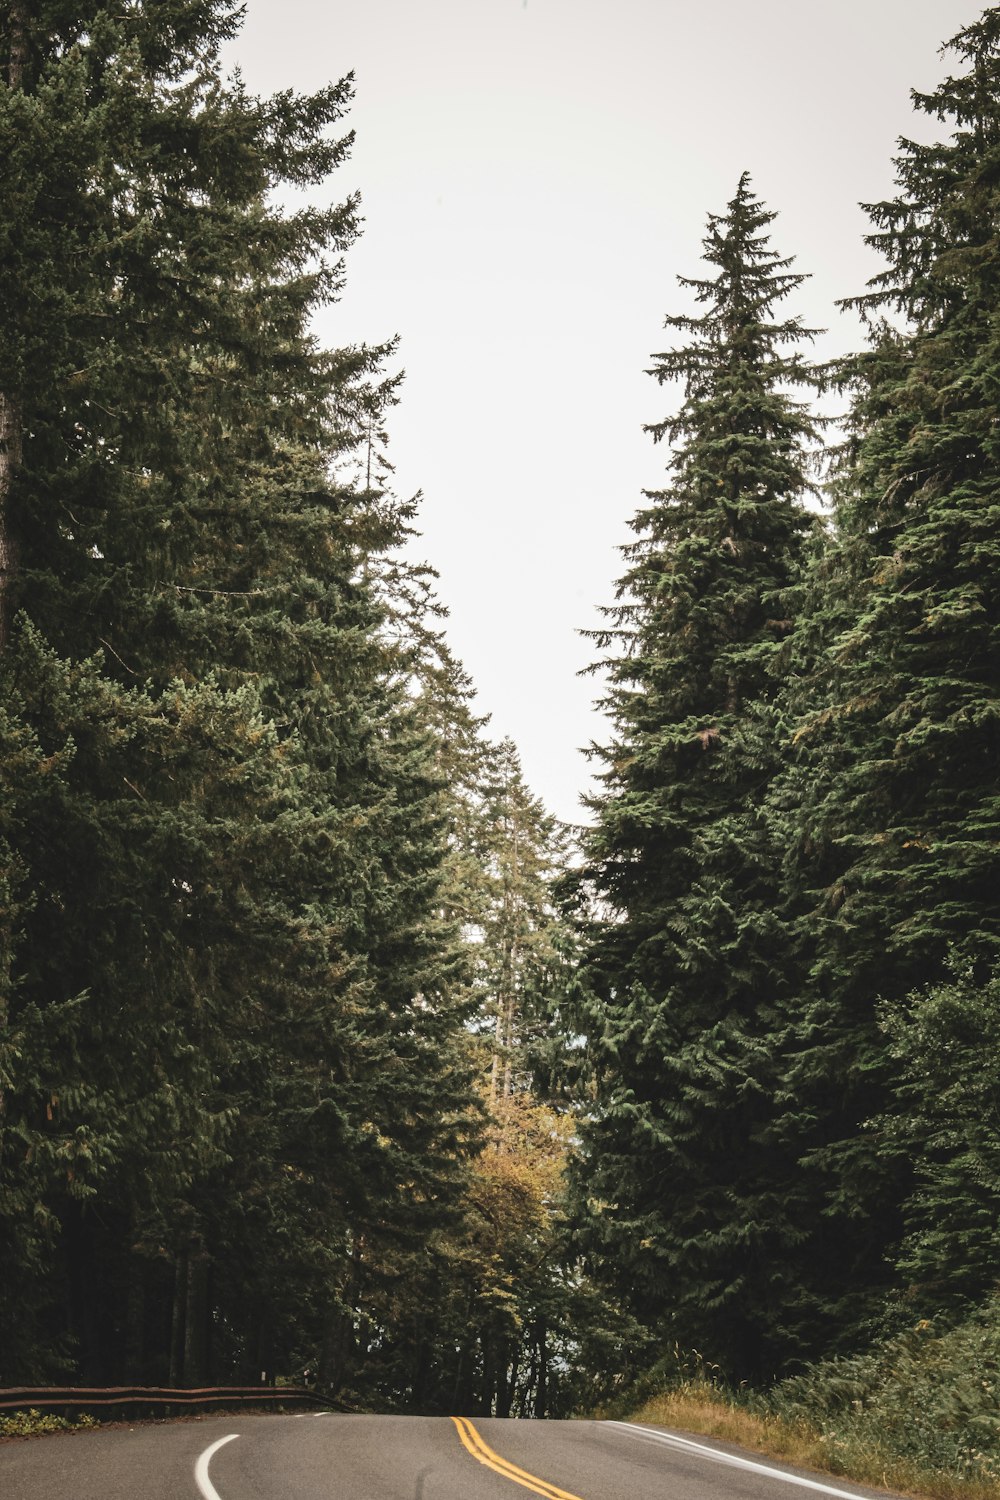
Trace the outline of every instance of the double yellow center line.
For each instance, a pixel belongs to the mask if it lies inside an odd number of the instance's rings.
[[[496,1453],[486,1444],[469,1419],[464,1417],[452,1417],[463,1445],[473,1457],[496,1473],[548,1500],[581,1500],[577,1497],[551,1483],[528,1473]]]

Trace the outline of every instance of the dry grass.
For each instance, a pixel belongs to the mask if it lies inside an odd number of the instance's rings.
[[[900,1494],[923,1497],[927,1500],[1000,1500],[1000,1486],[992,1481],[971,1479],[924,1468],[912,1462],[849,1442],[805,1424],[754,1412],[709,1384],[688,1383],[674,1390],[654,1397],[628,1416],[630,1421],[660,1425],[733,1443],[762,1456]]]

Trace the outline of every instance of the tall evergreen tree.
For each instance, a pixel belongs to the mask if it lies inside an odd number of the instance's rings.
[[[827,1251],[818,1258],[826,1281],[828,1322],[854,1336],[890,1279],[889,1259],[904,1227],[900,1209],[909,1194],[905,1161],[865,1121],[888,1112],[896,1090],[908,1115],[915,1111],[912,1075],[901,1080],[878,1025],[876,1001],[895,1005],[920,985],[946,980],[950,952],[977,983],[994,971],[1000,937],[1000,815],[997,717],[1000,550],[997,543],[996,316],[1000,271],[996,242],[1000,153],[1000,8],[993,7],[949,44],[962,68],[931,93],[913,95],[918,109],[954,127],[948,139],[928,146],[903,139],[896,161],[898,196],[869,208],[875,227],[868,242],[885,257],[885,268],[854,303],[870,322],[870,347],[843,370],[854,394],[851,435],[837,492],[835,562],[816,591],[808,669],[800,690],[799,765],[786,789],[790,889],[799,892],[800,952],[810,976],[793,1006],[788,1090],[817,1217],[828,1226]],[[958,1011],[942,1003],[935,1025]]]
[[[593,1251],[641,1319],[663,1337],[695,1346],[741,1376],[767,1368],[788,1351],[791,1336],[780,1320],[783,1257],[796,1237],[790,1163],[773,1143],[776,1005],[787,984],[784,934],[773,914],[776,861],[759,808],[781,756],[775,704],[789,603],[811,521],[803,506],[814,426],[792,388],[816,382],[798,347],[810,332],[775,310],[803,279],[769,245],[771,220],[744,175],[724,214],[710,216],[703,250],[710,275],[683,282],[704,311],[666,319],[687,341],[656,358],[651,372],[660,383],[683,382],[678,414],[648,430],[674,444],[669,484],[637,515],[618,607],[600,644],[619,647],[607,665],[614,741],[599,753],[605,765],[577,885],[590,906],[586,979],[593,993],[586,1018],[596,1082],[592,1117],[585,1126],[579,1190],[590,1206]]]
[[[44,1348],[61,1350],[89,1378],[201,1379],[321,1357],[331,1372],[347,1370],[362,1244],[447,1217],[475,1131],[454,926],[439,915],[446,828],[432,744],[406,692],[406,669],[373,586],[373,560],[401,536],[395,508],[343,473],[392,395],[377,348],[322,352],[307,332],[310,313],[340,287],[340,254],[355,234],[355,204],[281,212],[273,190],[322,180],[344,158],[350,139],[330,134],[350,99],[349,80],[309,96],[257,100],[220,74],[219,48],[238,23],[238,7],[216,0],[126,6],[51,4],[34,13],[12,0],[0,12],[10,67],[0,98],[0,135],[18,171],[6,176],[1,392],[18,425],[0,479],[6,557],[5,602],[21,609],[0,665],[15,720],[6,742],[23,805],[5,818],[19,913],[10,933],[0,1163],[13,1203],[54,1230],[45,1267],[39,1243],[23,1251],[45,1335],[21,1343],[11,1375],[31,1375]],[[37,798],[32,756],[50,771],[46,798]]]

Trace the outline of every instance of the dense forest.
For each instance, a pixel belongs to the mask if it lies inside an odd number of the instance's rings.
[[[399,391],[390,344],[321,348],[311,319],[341,291],[359,203],[295,206],[349,156],[350,77],[315,94],[255,98],[220,62],[240,19],[232,0],[1,0],[0,12],[0,930],[0,1383],[205,1383],[312,1378],[347,1407],[543,1416],[592,1409],[679,1348],[755,1385],[867,1347],[922,1319],[955,1326],[992,1303],[1000,1235],[1000,246],[1000,6],[951,41],[945,82],[914,103],[940,126],[938,144],[899,143],[896,198],[868,206],[881,272],[851,303],[868,334],[863,350],[819,367],[794,302],[804,274],[771,241],[775,217],[745,172],[715,213],[651,371],[667,412],[647,429],[666,459],[663,485],[645,496],[595,651],[609,729],[584,827],[560,827],[527,787],[515,745],[494,740],[448,642],[432,569],[411,562],[415,506],[394,494],[386,446]]]

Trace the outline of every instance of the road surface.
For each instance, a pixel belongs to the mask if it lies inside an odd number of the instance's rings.
[[[240,1413],[200,1420],[78,1432],[0,1444],[0,1495],[5,1500],[525,1500],[529,1494],[548,1500],[821,1500],[825,1497],[868,1497],[877,1492],[813,1473],[805,1474],[719,1443],[621,1423],[586,1421],[556,1422],[329,1414],[282,1416]]]

